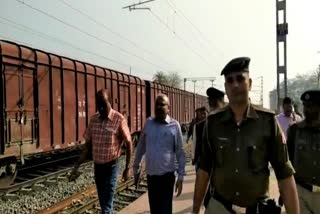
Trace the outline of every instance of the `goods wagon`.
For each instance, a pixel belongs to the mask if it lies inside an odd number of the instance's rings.
[[[170,99],[170,115],[181,123],[189,123],[194,115],[194,109],[206,103],[206,97],[199,95],[194,95],[193,93],[144,80],[138,77],[68,58],[8,41],[0,40],[0,63],[1,67],[0,84],[0,105],[2,109],[0,116],[0,178],[5,175],[6,167],[17,160],[23,161],[25,156],[58,150],[68,149],[77,147],[83,143],[83,134],[92,115],[96,112],[95,99],[95,93],[100,89],[105,88],[109,89],[111,95],[110,100],[112,107],[123,114],[126,118],[132,134],[138,134],[142,127],[147,117],[153,115],[155,97],[160,93],[167,94]]]

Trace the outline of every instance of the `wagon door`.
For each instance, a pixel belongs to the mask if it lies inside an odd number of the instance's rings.
[[[2,72],[4,83],[4,104],[5,126],[5,142],[8,149],[7,155],[10,151],[10,147],[12,153],[16,153],[19,151],[22,156],[26,153],[34,152],[37,145],[38,135],[36,131],[37,127],[37,119],[35,115],[35,101],[37,98],[37,87],[34,69],[21,66],[20,67],[16,66],[5,65],[4,72]]]

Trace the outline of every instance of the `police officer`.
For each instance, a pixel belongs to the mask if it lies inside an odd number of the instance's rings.
[[[213,113],[214,111],[224,107],[224,92],[221,91],[213,87],[211,87],[207,89],[206,93],[208,97],[209,111],[209,115]],[[201,121],[195,124],[194,132],[195,132],[194,136],[193,141],[195,145],[195,152],[193,160],[193,164],[196,164],[196,169],[200,161],[201,148],[202,140],[203,126],[204,128],[205,121],[203,118]]]
[[[202,152],[200,158],[200,168],[197,173],[193,210],[193,213],[198,213],[205,194],[210,179],[214,192],[209,202],[206,212],[207,214],[216,213],[222,214],[227,213],[234,213],[234,210],[241,211],[246,210],[246,213],[281,213],[280,209],[273,201],[267,200],[267,195],[269,184],[269,171],[268,164],[270,161],[277,177],[280,191],[282,197],[288,214],[292,214],[299,213],[299,205],[295,181],[293,177],[294,170],[289,160],[287,152],[287,148],[275,119],[275,114],[261,107],[257,107],[249,102],[249,92],[251,88],[252,82],[249,76],[249,68],[250,58],[246,57],[240,57],[232,60],[225,66],[221,73],[225,78],[225,88],[230,104],[208,117],[204,128]]]
[[[297,189],[299,194],[299,198],[301,213],[306,214],[320,214],[320,90],[311,90],[303,93],[301,99],[303,103],[305,119],[302,121],[291,126],[288,130],[287,135],[288,137],[287,142],[290,159],[294,166],[296,171],[295,177],[297,184]]]
[[[217,110],[224,107],[225,103],[224,98],[225,93],[213,87],[211,87],[207,89],[206,93],[208,97],[209,111],[209,115],[214,113]],[[201,150],[202,140],[203,128],[205,124],[205,120],[202,120],[196,124],[194,129],[195,133],[194,136],[195,136],[193,140],[195,145],[195,152],[193,162],[196,166],[196,169],[198,169],[199,163],[200,162]],[[210,200],[212,188],[209,187],[206,195],[204,201],[204,206],[207,207],[209,200]]]

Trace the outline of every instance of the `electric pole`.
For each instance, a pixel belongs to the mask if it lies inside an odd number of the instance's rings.
[[[278,112],[280,109],[281,101],[281,97],[283,96],[287,96],[287,40],[288,28],[288,24],[286,21],[286,0],[276,0],[276,40],[277,44],[276,48],[277,60],[277,106]],[[282,95],[280,91],[280,76],[283,75],[284,77],[284,94]],[[284,54],[281,56],[279,55],[280,51]],[[282,59],[282,63],[280,63],[280,59]]]
[[[263,106],[263,76],[260,76],[261,81],[261,85],[260,88],[261,86],[260,90],[261,88],[260,101],[262,108]]]
[[[184,78],[184,90],[186,90],[186,83],[188,80],[193,82],[194,86],[194,97],[193,95],[194,101],[194,110],[196,106],[196,92],[195,87],[196,89],[196,83],[197,81],[201,81],[208,80],[212,82],[212,86],[213,86],[213,82],[217,79],[214,77],[194,77],[192,78]]]
[[[317,75],[317,88],[320,88],[320,63],[318,68]]]

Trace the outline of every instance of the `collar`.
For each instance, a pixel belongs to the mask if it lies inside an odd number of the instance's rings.
[[[283,113],[285,112],[282,112],[278,115],[281,117],[288,118],[293,118],[293,114],[291,113],[289,117],[288,117]]]
[[[171,119],[169,115],[167,115],[164,121],[165,123],[169,124],[171,121]],[[156,120],[155,116],[153,119],[154,120]]]
[[[256,110],[257,110],[255,106],[250,103],[249,104],[249,105],[247,109],[246,118],[256,119],[260,118],[259,117]]]
[[[114,114],[114,110],[111,108],[108,115],[108,119],[111,120],[112,120]]]
[[[247,109],[245,113],[245,118],[244,116],[243,120],[249,119],[247,118],[253,119],[255,120],[259,118],[258,113],[257,115],[256,107],[250,103],[249,102]],[[234,114],[230,106],[228,105],[229,106],[225,107],[225,113],[223,117],[222,116],[222,121],[228,121],[233,119],[234,118]]]
[[[108,114],[107,118],[110,120],[112,120],[114,114],[114,110],[111,108]],[[99,118],[102,118],[100,116],[100,112],[99,114]]]
[[[168,125],[170,123],[171,119],[169,115],[167,115],[165,119],[165,121]]]

